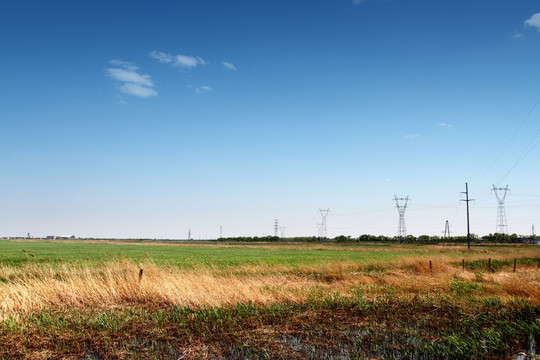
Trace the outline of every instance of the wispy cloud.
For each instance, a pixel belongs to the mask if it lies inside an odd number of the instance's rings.
[[[223,65],[226,69],[236,71],[237,69],[235,65],[229,62],[223,61],[222,63]]]
[[[140,97],[151,97],[159,95],[155,89],[154,90],[155,85],[151,78],[151,76],[146,74],[141,74],[138,72],[139,68],[134,63],[122,61],[123,60],[113,59],[109,63],[118,67],[107,68],[107,75],[111,78],[121,83],[120,90],[124,94],[137,96]]]
[[[518,39],[523,37],[524,35],[520,33],[516,32],[515,31],[512,37]]]
[[[453,125],[448,123],[442,122],[441,122],[436,125],[439,127],[445,128],[449,128],[453,127]]]
[[[352,3],[354,5],[358,5],[367,1],[368,0],[353,0]]]
[[[539,32],[540,30],[540,13],[535,13],[528,19],[523,23],[527,26],[530,26],[536,28]]]
[[[134,62],[128,62],[117,59],[112,59],[114,60],[110,60],[110,64],[120,66],[124,68],[132,71],[136,71],[138,68],[135,64]]]
[[[131,83],[125,83],[125,84],[121,86],[120,91],[126,94],[133,95],[141,97],[150,97],[157,96],[158,93],[152,88],[137,84]]]
[[[213,91],[213,90],[210,86],[206,86],[202,85],[204,86],[200,86],[196,88],[195,87],[195,91],[198,95],[199,94],[207,92]]]
[[[159,51],[153,51],[149,53],[149,56],[157,60],[161,63],[166,63],[170,64],[175,67],[192,68],[196,67],[200,65],[204,65],[208,63],[203,59],[204,58],[179,54],[175,55]]]
[[[149,75],[143,75],[136,72],[136,70],[130,70],[118,68],[109,68],[107,70],[110,77],[118,81],[127,83],[131,83],[143,86],[149,87],[153,87],[154,85]]]
[[[420,134],[407,134],[409,135],[405,135],[404,138],[407,139],[415,139],[420,137]]]

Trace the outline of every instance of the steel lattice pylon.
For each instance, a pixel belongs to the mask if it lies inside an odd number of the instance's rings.
[[[447,220],[446,219],[444,234],[443,238],[445,239],[450,238],[451,234],[449,225],[449,221]]]
[[[322,210],[324,209],[319,209],[322,219],[322,223],[316,225],[320,225],[319,230],[319,237],[324,239],[327,238],[327,228],[326,219],[330,209]]]
[[[508,228],[506,216],[504,203],[508,189],[509,191],[508,185],[504,188],[498,188],[493,185],[492,191],[494,192],[498,202],[497,220],[496,233],[507,234],[508,232]],[[501,191],[503,195],[499,195],[499,191]]]
[[[405,212],[409,200],[409,196],[408,196],[404,198],[399,198],[395,195],[393,200],[395,203],[399,214],[398,235],[399,238],[402,239],[406,238],[407,235],[405,223]]]

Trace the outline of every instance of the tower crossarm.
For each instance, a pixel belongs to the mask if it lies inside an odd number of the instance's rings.
[[[509,189],[507,184],[506,187],[502,188],[498,188],[493,185],[493,187],[491,190],[494,192],[497,199],[499,203],[504,203],[507,193],[507,192]],[[499,195],[499,191],[503,192],[502,193],[502,196]]]

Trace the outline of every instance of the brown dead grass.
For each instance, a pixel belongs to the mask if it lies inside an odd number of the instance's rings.
[[[0,320],[8,317],[17,318],[46,309],[85,308],[89,307],[106,308],[118,308],[136,305],[155,307],[178,305],[194,308],[205,306],[216,306],[250,302],[265,304],[287,301],[302,302],[315,294],[350,294],[352,290],[359,291],[368,297],[390,292],[397,295],[423,294],[435,292],[452,294],[451,281],[475,283],[482,289],[473,296],[495,296],[503,300],[518,297],[540,303],[540,271],[535,267],[521,267],[518,272],[503,271],[495,273],[462,271],[460,267],[455,266],[455,258],[442,257],[433,262],[433,274],[430,269],[428,260],[424,258],[409,258],[390,264],[381,263],[361,264],[340,261],[331,264],[307,266],[293,269],[285,266],[252,265],[229,269],[210,269],[204,267],[187,270],[173,267],[160,267],[150,263],[139,264],[128,261],[118,261],[98,266],[31,264],[16,268],[6,266],[0,267],[0,276],[6,280],[0,283]],[[141,282],[138,277],[140,267],[145,269]]]

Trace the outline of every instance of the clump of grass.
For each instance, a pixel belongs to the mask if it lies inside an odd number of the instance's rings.
[[[481,289],[481,287],[479,284],[468,281],[466,279],[456,277],[456,278],[452,279],[449,285],[453,292],[455,294],[460,296],[469,295]]]
[[[511,296],[536,300],[540,299],[540,271],[521,271],[517,274],[511,273],[501,274],[497,277],[497,281],[501,284],[503,290]]]

